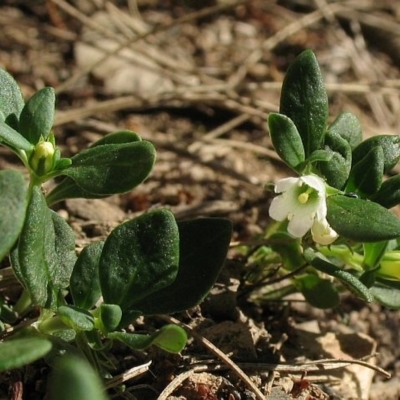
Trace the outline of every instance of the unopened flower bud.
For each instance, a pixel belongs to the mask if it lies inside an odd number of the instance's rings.
[[[38,176],[44,175],[49,172],[53,168],[54,162],[54,157],[55,149],[52,143],[47,141],[42,141],[37,143],[33,152],[30,158],[30,166]]]

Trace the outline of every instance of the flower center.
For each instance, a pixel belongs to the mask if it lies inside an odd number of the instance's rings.
[[[298,199],[299,203],[303,204],[307,203],[307,202],[309,198],[309,194],[305,192],[301,193],[298,197]]]
[[[308,186],[306,190],[298,195],[297,199],[300,204],[306,204],[308,201],[311,193],[315,191],[314,189]]]

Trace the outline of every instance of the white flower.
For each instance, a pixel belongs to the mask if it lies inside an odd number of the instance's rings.
[[[327,213],[326,198],[326,188],[323,179],[313,175],[309,175],[296,178],[286,178],[277,182],[275,186],[275,192],[280,194],[273,199],[269,211],[270,217],[278,221],[289,220],[288,231],[293,237],[303,237],[311,228],[312,237],[315,242],[323,245],[327,245],[333,242],[338,236],[336,232],[330,227],[326,217]]]
[[[332,243],[337,239],[338,235],[330,226],[327,220],[325,219],[322,221],[315,220],[311,228],[312,237],[315,242],[322,245],[328,245]]]

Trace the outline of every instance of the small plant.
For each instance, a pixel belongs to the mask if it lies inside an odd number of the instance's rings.
[[[328,98],[318,63],[312,51],[308,50],[299,55],[288,70],[282,86],[279,113],[270,113],[268,123],[271,140],[278,155],[297,176],[279,180],[272,188],[275,193],[269,211],[271,218],[277,222],[270,227],[265,235],[266,245],[252,250],[250,261],[261,268],[265,277],[265,267],[270,266],[274,272],[277,266],[282,279],[289,273],[292,279],[289,285],[265,292],[260,296],[265,300],[300,290],[310,304],[323,308],[331,308],[339,304],[339,293],[346,288],[367,302],[377,301],[392,308],[400,308],[400,219],[388,209],[400,204],[400,175],[393,175],[392,170],[400,158],[400,136],[380,135],[363,141],[361,127],[357,118],[350,113],[342,113],[332,123],[328,125]],[[258,281],[260,275],[258,271],[250,279]],[[391,177],[385,180],[384,176],[391,172]]]
[[[169,352],[180,352],[186,344],[186,333],[176,325],[166,325],[157,332],[142,334],[122,330],[142,315],[163,314],[181,311],[198,304],[208,292],[215,281],[224,261],[231,236],[231,222],[218,218],[206,218],[177,222],[171,212],[164,210],[149,212],[122,224],[114,229],[105,241],[93,242],[76,255],[74,233],[68,223],[49,207],[55,203],[68,198],[101,198],[128,191],[143,182],[152,170],[156,153],[152,144],[131,131],[119,131],[106,135],[89,148],[70,158],[62,158],[52,131],[55,106],[55,94],[52,88],[41,89],[25,103],[15,80],[5,70],[0,70],[0,143],[16,154],[28,171],[29,183],[20,172],[12,170],[0,170],[0,261],[9,255],[11,267],[23,290],[17,304],[12,304],[5,298],[0,298],[0,320],[3,328],[17,325],[21,317],[34,308],[39,310],[39,316],[27,327],[10,336],[0,346],[0,372],[22,366],[44,356],[51,363],[65,353],[65,373],[55,374],[54,381],[68,387],[68,376],[92,376],[87,369],[88,361],[101,377],[108,374],[107,352],[115,339],[139,351],[153,344]],[[60,176],[65,177],[48,194],[44,194],[40,186],[47,181]],[[75,363],[78,373],[74,373],[74,359],[77,355],[87,360]],[[87,378],[93,383],[96,392],[96,379]],[[57,385],[56,398],[62,390]]]

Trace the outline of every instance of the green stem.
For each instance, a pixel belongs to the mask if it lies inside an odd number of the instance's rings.
[[[27,290],[25,288],[17,302],[13,308],[14,312],[21,316],[28,312],[30,310],[32,306],[32,302],[31,297]]]
[[[42,320],[39,325],[38,328],[42,333],[50,334],[68,329],[72,329],[64,323],[58,316],[53,316],[53,317]]]
[[[318,251],[324,255],[328,257],[334,257],[339,259],[345,264],[354,268],[359,271],[363,271],[363,266],[364,256],[360,254],[355,252],[347,246],[322,246],[318,247]]]

